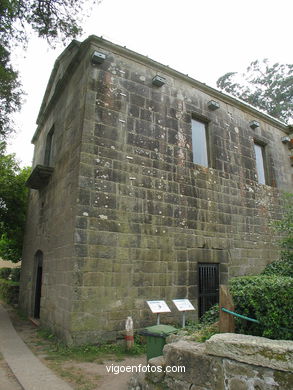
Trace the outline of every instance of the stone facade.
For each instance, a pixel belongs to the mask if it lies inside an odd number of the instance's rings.
[[[291,132],[287,126],[249,106],[154,61],[92,35],[82,43],[74,41],[57,60],[46,91],[38,119],[38,127],[33,139],[35,145],[34,170],[28,183],[31,187],[28,217],[23,254],[20,306],[27,313],[33,316],[36,299],[37,270],[41,268],[40,320],[69,343],[95,342],[101,338],[114,337],[123,328],[126,317],[132,315],[136,329],[155,321],[146,305],[146,299],[164,299],[169,303],[174,298],[189,298],[197,309],[199,263],[219,263],[220,283],[225,284],[231,276],[257,273],[278,256],[278,251],[273,242],[269,221],[280,218],[282,212],[280,193],[292,189],[292,172],[287,145],[280,140]],[[193,163],[191,120],[203,122],[207,133],[208,167]],[[266,184],[258,184],[254,141],[263,147]],[[105,60],[95,64],[91,57],[94,51],[104,54]],[[158,74],[165,79],[165,85],[157,86],[151,81]],[[259,126],[255,128],[250,121],[257,121]],[[214,100],[220,108],[209,105]]]
[[[293,385],[293,366],[292,362],[293,342],[289,341],[270,340],[265,338],[244,335],[228,334],[217,334],[203,344],[190,341],[181,340],[174,343],[168,344],[164,347],[164,355],[149,360],[145,369],[146,374],[134,375],[130,381],[129,390],[249,390],[253,389],[258,390],[291,390]]]

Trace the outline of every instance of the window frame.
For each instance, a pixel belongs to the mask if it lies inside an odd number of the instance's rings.
[[[208,125],[209,127],[209,122],[206,118],[194,115],[192,115],[191,120],[191,132],[192,152],[192,163],[206,168],[210,168],[211,166],[211,162],[210,143],[210,139]],[[194,134],[193,126],[193,122],[197,122],[203,125],[204,126],[205,136],[206,159],[207,165],[204,165],[199,162],[195,162],[194,143],[194,138],[193,134]]]
[[[267,160],[267,143],[264,142],[254,137],[253,141],[254,155],[255,159],[255,163],[256,179],[258,184],[265,185],[270,185],[269,180],[269,176]],[[258,166],[257,161],[256,146],[257,146],[261,148],[261,152],[263,169],[264,183],[259,180],[260,175],[259,174]]]
[[[53,165],[52,163],[53,161],[54,143],[55,128],[54,125],[53,125],[48,133],[47,133],[45,146],[44,161],[44,165],[49,167]]]

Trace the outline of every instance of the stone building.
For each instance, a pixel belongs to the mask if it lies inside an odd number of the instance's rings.
[[[189,298],[200,316],[217,297],[218,283],[226,284],[230,276],[258,273],[279,255],[268,222],[280,218],[282,212],[280,193],[292,189],[292,168],[290,162],[290,130],[288,126],[244,103],[205,85],[153,60],[94,36],[81,43],[74,40],[57,59],[46,90],[37,121],[38,126],[32,141],[35,146],[33,170],[27,184],[31,188],[23,255],[20,300],[22,310],[50,328],[68,343],[96,342],[100,339],[113,338],[124,326],[126,315],[132,315],[136,329],[155,321],[146,304],[146,300],[165,299],[176,315],[171,299]]]

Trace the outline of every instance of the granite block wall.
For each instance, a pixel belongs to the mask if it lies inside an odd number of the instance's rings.
[[[40,251],[42,255],[42,281],[41,286],[40,321],[42,326],[49,328],[60,337],[70,341],[71,307],[72,291],[75,279],[74,264],[75,256],[73,242],[75,227],[76,201],[78,194],[78,182],[79,160],[84,107],[84,98],[82,93],[84,82],[82,64],[79,69],[77,63],[77,70],[67,81],[66,88],[56,87],[56,80],[51,80],[45,94],[42,108],[38,119],[39,125],[33,140],[35,147],[33,169],[39,164],[44,165],[46,149],[46,140],[49,132],[54,128],[53,145],[52,143],[50,165],[55,169],[47,185],[38,190],[34,189],[30,190],[25,237],[24,240],[19,304],[22,311],[29,317],[34,317],[34,310],[36,298],[37,261],[36,254]],[[68,64],[75,54],[77,49],[74,45],[66,56],[60,59],[57,74],[57,80],[62,78],[65,73],[63,61]]]
[[[172,307],[173,315],[164,315],[163,323],[180,319],[170,300],[177,298],[189,298],[197,309],[198,302],[198,263],[218,263],[220,272],[219,283],[225,284],[231,276],[257,273],[279,256],[269,221],[281,218],[282,212],[280,193],[292,189],[292,170],[288,157],[288,148],[279,140],[287,133],[286,126],[206,86],[154,61],[96,37],[89,37],[83,44],[76,43],[64,52],[51,77],[40,112],[40,123],[34,140],[35,150],[34,165],[39,164],[44,155],[46,137],[53,125],[56,132],[54,143],[55,162],[53,175],[48,185],[40,191],[32,190],[24,252],[21,304],[28,312],[34,301],[34,254],[38,249],[44,251],[44,271],[40,318],[69,343],[95,342],[116,337],[124,327],[126,316],[132,315],[136,329],[155,322],[146,304],[146,300],[165,299]],[[205,167],[193,163],[191,119],[206,123],[209,166]],[[254,148],[255,141],[265,145],[265,158],[267,185],[258,184]],[[106,58],[102,64],[92,65],[91,56],[95,49],[104,53]],[[166,82],[161,88],[151,84],[156,73],[165,78]],[[220,109],[210,110],[207,104],[211,99],[219,103]],[[253,130],[248,123],[252,120],[259,121],[260,126]]]
[[[213,98],[184,80],[171,76],[166,68],[164,73],[154,65],[146,64],[101,46],[93,45],[88,52],[97,50],[107,55],[104,64],[93,66],[88,58],[88,81],[86,110],[80,164],[80,183],[76,233],[79,238],[75,243],[79,252],[80,287],[76,291],[74,310],[73,332],[79,341],[91,339],[89,328],[95,327],[95,338],[106,333],[113,337],[113,332],[123,329],[126,316],[131,314],[136,328],[154,323],[155,318],[149,311],[145,300],[166,299],[175,312],[171,299],[188,297],[197,308],[198,302],[198,263],[218,263],[220,267],[220,283],[226,283],[231,276],[257,273],[278,256],[278,250],[274,245],[269,221],[281,216],[279,191],[289,185],[290,169],[285,153],[285,147],[280,141],[283,131],[262,119],[259,129],[252,130],[248,124],[255,116],[221,100],[220,109],[212,112],[206,103]],[[207,123],[209,158],[209,168],[194,164],[192,158],[191,118]],[[265,143],[268,185],[259,185],[257,181],[254,147],[254,139]],[[166,84],[159,88],[152,84],[152,78],[158,73],[166,79]],[[174,317],[164,315],[163,322],[174,321]]]

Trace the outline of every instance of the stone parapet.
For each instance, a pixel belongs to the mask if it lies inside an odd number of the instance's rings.
[[[289,390],[293,388],[292,354],[293,341],[271,340],[265,338],[232,334],[217,334],[205,343],[199,343],[183,340],[168,344],[164,348],[163,355],[149,360],[148,364],[151,368],[145,376],[141,375],[134,376],[129,383],[129,390],[249,390],[253,389],[270,390]],[[185,370],[166,370],[167,366],[176,368],[184,366]],[[154,367],[160,367],[159,373],[155,372]]]
[[[237,334],[224,333],[226,334],[216,334],[206,341],[205,346],[205,350],[207,354],[222,357],[226,357],[238,361],[259,366],[267,367],[278,370],[287,371],[293,371],[293,341],[283,340],[273,340],[261,337]]]

